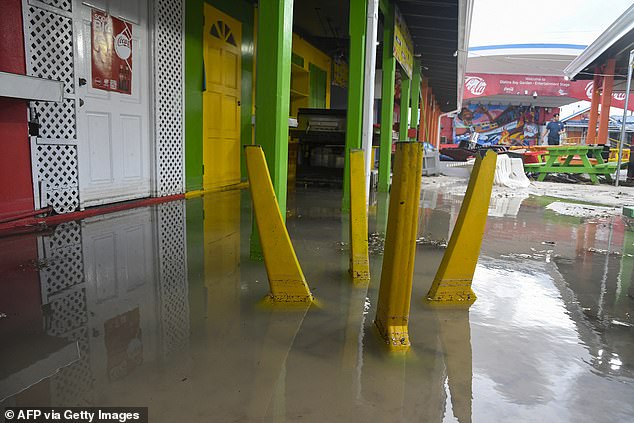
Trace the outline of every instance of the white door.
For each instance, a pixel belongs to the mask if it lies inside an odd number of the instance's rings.
[[[80,207],[85,207],[151,196],[151,162],[149,116],[150,105],[148,21],[148,0],[96,0],[86,1],[74,0],[75,31],[77,35],[75,67],[75,76],[78,95],[77,113]],[[132,95],[93,88],[91,82],[91,25],[92,7],[132,24]]]

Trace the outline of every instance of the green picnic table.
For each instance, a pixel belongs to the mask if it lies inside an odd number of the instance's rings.
[[[603,146],[572,145],[570,146],[551,146],[540,148],[547,154],[545,162],[524,164],[525,171],[538,173],[538,181],[543,181],[548,173],[565,173],[588,174],[591,180],[595,184],[599,182],[597,175],[604,175],[608,181],[611,181],[611,174],[615,172],[618,163],[609,162],[605,162],[601,154],[603,150]],[[590,158],[596,159],[596,164],[591,163]],[[577,155],[580,160],[573,161]]]

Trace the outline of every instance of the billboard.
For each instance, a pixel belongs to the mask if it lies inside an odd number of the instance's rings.
[[[551,76],[518,75],[498,74],[482,74],[474,73],[465,75],[463,95],[464,100],[476,99],[484,97],[499,95],[511,95],[535,97],[535,102],[539,103],[539,97],[566,97],[581,100],[591,101],[593,86],[593,81],[567,81],[563,77]],[[615,107],[624,108],[625,92],[613,93],[611,105]],[[627,109],[634,110],[634,102],[630,102]]]

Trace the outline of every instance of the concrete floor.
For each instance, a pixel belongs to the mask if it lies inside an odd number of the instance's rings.
[[[250,260],[251,205],[248,191],[225,192],[63,224],[44,234],[0,237],[0,406],[42,405],[148,406],[151,422],[297,422],[471,422],[634,422],[634,233],[619,216],[582,218],[561,215],[544,207],[554,199],[530,196],[494,197],[473,289],[479,298],[469,310],[429,309],[421,301],[429,288],[460,208],[461,192],[427,188],[421,196],[419,232],[410,321],[411,353],[389,356],[373,327],[382,256],[382,241],[388,197],[375,195],[370,215],[372,280],[368,286],[354,286],[348,278],[348,228],[339,211],[340,191],[320,189],[298,190],[289,194],[288,228],[307,279],[321,306],[302,312],[275,312],[257,305],[269,290],[263,263]]]

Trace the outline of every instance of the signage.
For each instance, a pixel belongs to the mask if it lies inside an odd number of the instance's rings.
[[[463,93],[464,100],[476,99],[489,96],[506,95],[528,96],[535,105],[540,105],[539,97],[567,97],[579,100],[591,101],[593,86],[593,81],[567,81],[562,77],[548,76],[515,75],[493,74],[466,74]],[[611,106],[624,108],[625,92],[612,93]],[[634,104],[630,104],[629,109],[634,111]],[[526,103],[526,99],[522,99],[522,103]]]
[[[410,79],[412,78],[412,73],[414,60],[413,53],[413,42],[406,24],[405,21],[397,7],[395,5],[395,20],[394,29],[393,52],[394,56]]]
[[[98,89],[117,92],[131,95],[132,83],[132,28],[131,24],[113,17],[106,13],[93,9],[92,13],[91,34],[92,44],[91,53],[92,75],[92,87]]]

